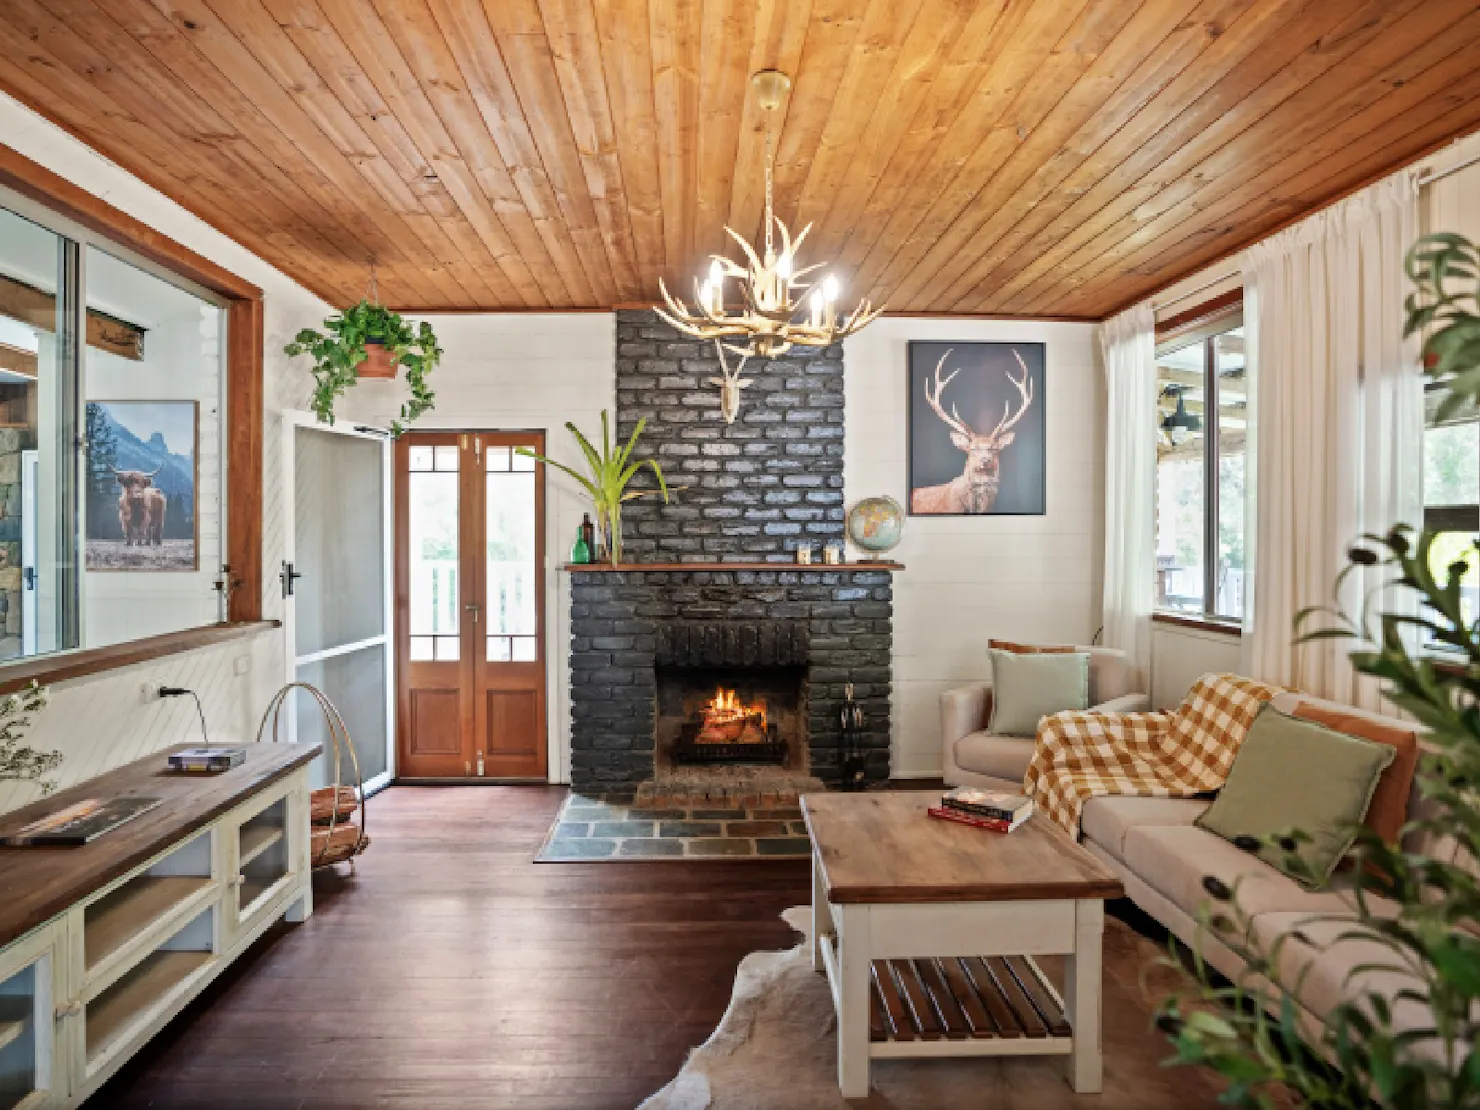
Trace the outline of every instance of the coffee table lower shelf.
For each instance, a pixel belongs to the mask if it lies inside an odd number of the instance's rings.
[[[1061,997],[1031,957],[914,958],[870,961],[868,1056],[879,1059],[929,1056],[1068,1055],[1073,1051],[1072,1029]],[[828,979],[836,1000],[838,975],[834,937],[824,937],[820,949]]]

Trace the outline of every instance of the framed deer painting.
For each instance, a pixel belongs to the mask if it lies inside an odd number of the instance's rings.
[[[1045,344],[1031,343],[911,341],[908,345],[909,412],[909,511],[911,515],[1043,515],[1046,510]]]

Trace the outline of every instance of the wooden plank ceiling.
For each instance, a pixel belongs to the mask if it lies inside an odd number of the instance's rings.
[[[328,299],[341,305],[362,296],[373,259],[383,300],[410,309],[597,307],[653,299],[660,274],[685,293],[727,223],[753,239],[761,212],[764,133],[747,77],[766,66],[790,72],[796,85],[780,113],[775,180],[778,214],[794,226],[814,222],[804,260],[834,260],[849,300],[862,291],[900,311],[1101,317],[1480,123],[1480,9],[1466,0],[7,0],[0,4],[0,86]]]

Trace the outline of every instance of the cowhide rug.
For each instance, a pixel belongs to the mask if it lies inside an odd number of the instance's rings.
[[[789,951],[751,953],[740,962],[731,1002],[717,1029],[704,1044],[693,1051],[676,1078],[642,1104],[641,1110],[967,1110],[1053,1110],[1060,1107],[1095,1107],[1107,1110],[1183,1110],[1217,1106],[1215,1082],[1204,1073],[1188,1069],[1167,1070],[1160,1064],[1171,1052],[1166,1038],[1151,1026],[1156,1001],[1174,980],[1174,972],[1155,963],[1166,951],[1116,919],[1107,917],[1104,945],[1104,1094],[1077,1096],[1066,1083],[1061,1058],[949,1059],[873,1061],[871,1097],[851,1102],[841,1099],[836,1083],[835,1019],[825,978],[813,971],[806,941]],[[782,918],[805,935],[810,924],[809,908],[787,909]],[[1061,963],[1045,958],[1044,971],[1061,987]]]

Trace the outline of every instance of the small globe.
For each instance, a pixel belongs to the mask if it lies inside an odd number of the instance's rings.
[[[887,496],[877,496],[860,500],[850,511],[847,518],[847,535],[854,545],[867,553],[878,555],[888,552],[899,544],[902,538],[905,517],[904,510],[898,502]]]

